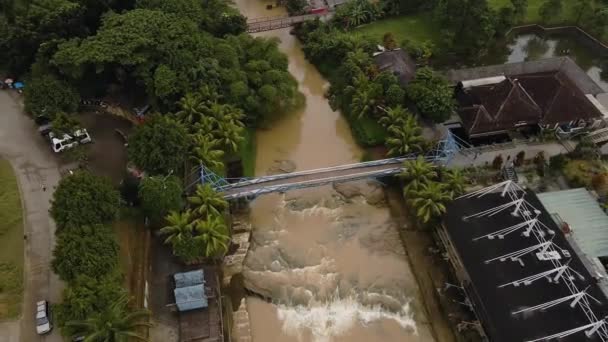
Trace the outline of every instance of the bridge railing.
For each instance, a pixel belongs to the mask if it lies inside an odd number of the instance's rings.
[[[340,171],[350,169],[363,168],[377,166],[402,163],[405,160],[417,158],[417,155],[413,154],[408,156],[392,158],[380,160],[356,163],[348,164],[325,168],[321,168],[274,175],[266,176],[262,176],[257,178],[229,184],[218,188],[219,191],[226,191],[227,189],[266,182],[271,181],[307,175],[329,172]],[[426,161],[431,161],[436,158],[432,156],[425,156]]]
[[[298,182],[294,182],[274,185],[262,187],[244,191],[236,191],[236,188],[234,193],[226,193],[224,196],[227,200],[242,197],[247,197],[251,196],[254,197],[263,194],[274,192],[282,192],[290,190],[305,188],[324,185],[332,183],[336,183],[364,179],[372,176],[377,177],[393,175],[399,173],[404,168],[401,166],[390,168],[391,169],[378,170],[347,175],[310,180]]]

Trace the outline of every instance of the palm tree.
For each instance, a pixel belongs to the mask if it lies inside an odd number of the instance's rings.
[[[128,297],[122,296],[103,311],[90,317],[85,320],[67,322],[65,326],[74,328],[77,333],[75,336],[85,336],[84,342],[126,342],[131,340],[146,341],[150,340],[146,337],[135,332],[140,328],[153,326],[148,321],[151,313],[147,310],[140,310],[130,311],[128,308]]]
[[[442,172],[442,181],[446,186],[446,188],[450,193],[452,197],[456,197],[462,195],[465,191],[465,186],[467,182],[467,178],[463,172],[459,169],[444,169]]]
[[[229,122],[219,122],[217,132],[216,138],[219,144],[223,145],[228,151],[236,153],[238,151],[240,143],[244,140],[244,129],[236,124]]]
[[[379,119],[379,123],[381,123],[384,127],[388,127],[392,125],[399,125],[403,124],[406,120],[406,118],[412,116],[412,114],[400,105],[395,107],[391,107],[384,109],[385,108],[380,108],[385,114]]]
[[[424,140],[421,134],[421,129],[413,116],[408,116],[402,123],[389,126],[387,130],[389,135],[386,139],[386,144],[389,149],[388,154],[394,156],[398,155],[403,156],[416,152],[421,152],[424,148]]]
[[[228,203],[220,193],[216,192],[210,184],[203,184],[205,185],[198,184],[194,196],[188,197],[188,201],[194,208],[194,212],[200,217],[204,219],[214,215],[217,216],[221,215],[224,210],[228,207]]]
[[[371,84],[365,76],[361,75],[353,80],[354,93],[350,107],[352,115],[359,119],[360,119],[367,115],[372,114],[376,111],[377,107],[378,88],[376,84]]]
[[[193,135],[194,146],[192,150],[191,158],[196,162],[205,166],[213,171],[218,172],[222,170],[224,166],[222,159],[224,155],[224,151],[218,148],[219,141],[212,139],[211,134],[204,134],[201,132]]]
[[[436,167],[432,164],[426,161],[423,156],[418,156],[418,158],[414,160],[406,160],[403,165],[404,169],[400,175],[408,184],[404,187],[404,193],[406,196],[412,191],[419,189],[422,184],[428,183],[437,177]]]
[[[223,255],[228,249],[228,244],[230,239],[227,227],[221,215],[212,215],[203,220],[198,220],[195,225],[197,235],[196,235],[195,239],[203,244],[204,252],[204,256],[208,258]]]
[[[167,222],[167,226],[160,229],[160,232],[165,235],[168,235],[164,242],[166,244],[171,244],[172,246],[189,237],[192,236],[193,230],[192,223],[195,218],[192,211],[189,209],[183,212],[172,211],[164,218]]]
[[[408,200],[408,204],[415,209],[417,218],[423,223],[427,223],[432,219],[440,216],[446,212],[446,203],[452,200],[452,196],[447,189],[445,185],[437,182],[422,183],[417,190],[412,191],[412,198]]]
[[[178,101],[178,106],[182,109],[176,113],[177,116],[181,122],[187,125],[191,125],[197,122],[199,122],[203,114],[204,106],[199,96],[195,94],[189,93]]]

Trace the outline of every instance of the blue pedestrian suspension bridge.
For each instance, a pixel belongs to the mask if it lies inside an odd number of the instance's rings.
[[[227,200],[242,198],[254,198],[260,195],[275,192],[284,192],[289,190],[320,186],[328,184],[371,178],[378,178],[397,174],[403,171],[403,161],[419,158],[419,154],[411,154],[406,156],[373,161],[350,164],[325,168],[251,178],[227,179],[217,175],[202,165],[196,170],[200,173],[200,177],[195,183],[211,184],[215,190],[222,193]],[[431,152],[422,155],[426,161],[441,165],[446,165],[452,160],[453,156],[468,145],[449,132],[447,138],[439,142]]]

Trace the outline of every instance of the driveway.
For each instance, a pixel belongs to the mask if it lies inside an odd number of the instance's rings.
[[[38,336],[35,332],[34,316],[36,300],[47,299],[53,303],[59,302],[64,285],[50,269],[50,262],[55,241],[55,224],[49,216],[50,199],[60,177],[57,161],[49,146],[37,132],[34,122],[23,113],[21,105],[16,99],[16,94],[10,94],[6,91],[0,91],[0,155],[11,163],[16,172],[24,208],[24,231],[27,236],[25,243],[25,285],[23,313],[19,324],[15,322],[0,323],[0,342],[39,342],[58,342],[62,341],[59,331],[55,329],[48,336]]]

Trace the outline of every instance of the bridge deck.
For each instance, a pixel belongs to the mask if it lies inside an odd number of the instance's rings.
[[[282,178],[260,182],[261,183],[245,184],[240,186],[236,184],[229,186],[223,191],[225,198],[230,199],[249,196],[253,196],[265,193],[284,191],[295,188],[302,188],[316,186],[328,183],[347,181],[360,179],[375,176],[390,175],[398,173],[402,170],[402,161],[397,161],[393,163],[381,165],[366,165],[345,169],[332,169],[325,171],[321,170],[313,173],[295,174],[290,177],[288,173]]]
[[[247,32],[251,33],[274,30],[292,26],[299,23],[309,20],[313,20],[319,17],[327,15],[327,13],[316,13],[312,14],[308,14],[297,16],[266,17],[262,18],[257,18],[248,20],[247,25]]]

